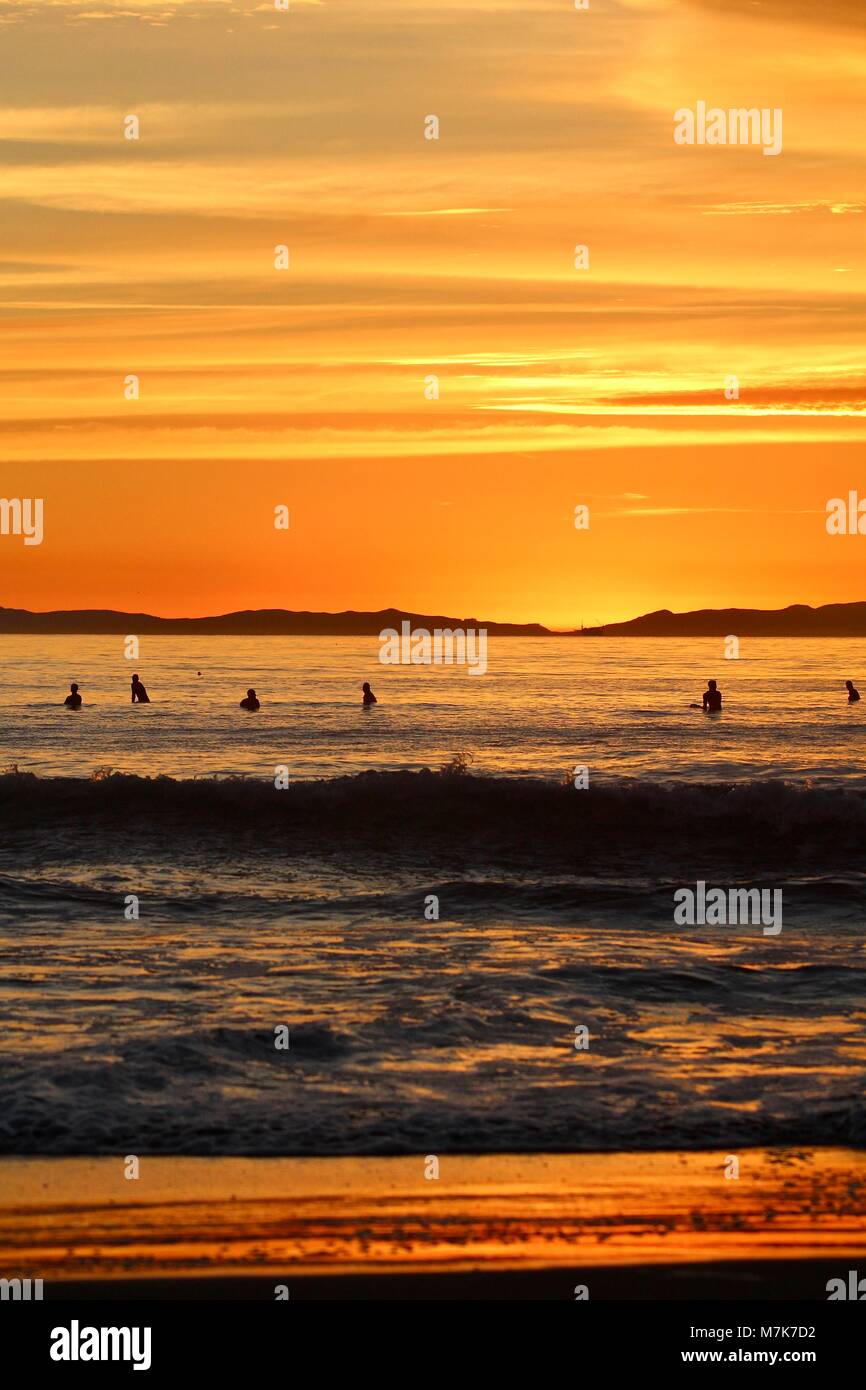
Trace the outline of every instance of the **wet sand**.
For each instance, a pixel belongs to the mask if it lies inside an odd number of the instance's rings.
[[[0,1275],[44,1278],[46,1298],[275,1298],[275,1284],[286,1284],[291,1298],[575,1298],[575,1286],[586,1284],[590,1298],[769,1298],[826,1300],[826,1283],[866,1260],[866,1153],[845,1149],[741,1151],[738,1179],[725,1178],[728,1155],[713,1153],[439,1156],[439,1178],[425,1177],[435,1166],[424,1156],[380,1158],[141,1158],[139,1179],[126,1180],[124,1158],[0,1159]]]

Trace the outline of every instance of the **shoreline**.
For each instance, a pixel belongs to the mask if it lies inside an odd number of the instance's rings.
[[[866,1153],[855,1149],[744,1149],[737,1180],[724,1177],[736,1155],[700,1152],[438,1156],[439,1178],[431,1179],[434,1155],[393,1158],[139,1158],[139,1179],[124,1179],[127,1158],[0,1159],[0,1272],[4,1277],[43,1278],[48,1299],[98,1298],[273,1299],[275,1285],[286,1284],[291,1298],[569,1298],[584,1284],[591,1298],[642,1299],[751,1298],[826,1299],[826,1283],[866,1260]]]

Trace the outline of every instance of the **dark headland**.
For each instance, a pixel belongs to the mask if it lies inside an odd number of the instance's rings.
[[[347,611],[336,613],[276,609],[246,610],[208,617],[172,618],[102,609],[35,612],[23,609],[0,608],[0,634],[110,635],[145,634],[233,636],[372,636],[407,622],[415,630],[484,628],[490,636],[561,637],[723,637],[729,635],[763,637],[866,637],[866,601],[819,606],[793,605],[777,610],[737,608],[699,610],[682,613],[660,610],[624,622],[557,632],[537,623],[501,623],[468,617],[422,614],[392,608],[371,612]]]
[[[580,636],[689,637],[711,636],[720,638],[729,635],[760,637],[866,637],[866,601],[813,607],[798,604],[775,610],[742,608],[708,609],[677,613],[661,609],[626,622],[581,629]]]
[[[457,618],[440,615],[424,615],[391,608],[373,612],[346,611],[337,613],[300,611],[277,609],[245,610],[211,617],[169,618],[110,610],[67,610],[36,612],[20,609],[0,608],[0,634],[107,634],[111,635],[142,634],[234,636],[240,635],[277,636],[354,636],[377,635],[388,627],[399,631],[404,620],[414,629],[483,628],[491,635],[514,636],[555,636],[540,624],[521,624],[482,622],[475,618]]]

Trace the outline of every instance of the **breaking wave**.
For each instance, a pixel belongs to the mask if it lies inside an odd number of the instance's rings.
[[[259,833],[305,832],[316,837],[387,830],[399,839],[418,833],[439,838],[459,838],[469,832],[486,840],[513,837],[554,846],[587,839],[670,845],[683,839],[736,840],[751,844],[758,835],[763,847],[812,841],[843,847],[862,845],[866,824],[866,791],[768,779],[728,783],[689,783],[599,780],[585,789],[536,778],[477,776],[462,770],[437,772],[379,771],[327,779],[296,782],[281,790],[266,782],[238,778],[174,779],[163,776],[151,778],[104,771],[92,778],[40,778],[32,774],[13,772],[0,776],[0,809],[17,825],[106,821],[118,825],[177,822],[188,828],[214,824],[254,826]]]

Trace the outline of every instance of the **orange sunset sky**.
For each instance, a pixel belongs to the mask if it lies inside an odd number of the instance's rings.
[[[46,539],[37,548],[0,536],[0,603],[34,608],[112,607],[179,616],[251,607],[405,609],[564,626],[618,620],[652,609],[866,600],[866,538],[826,535],[826,500],[866,489],[864,325],[866,10],[861,0],[597,0],[582,12],[569,0],[296,0],[282,13],[270,0],[0,0],[2,208],[0,266],[1,496],[44,498]],[[674,144],[674,111],[706,104],[783,109],[783,151]],[[274,530],[274,506],[290,506],[290,531]],[[575,505],[590,506],[590,530],[574,530]],[[574,269],[575,245],[589,246],[589,270]],[[139,376],[140,400],[124,399],[127,375]],[[139,116],[140,139],[123,138],[127,115]],[[275,269],[274,247],[289,246],[289,269]],[[428,115],[439,117],[440,139],[423,138]],[[726,377],[740,380],[740,400],[725,400]],[[424,399],[428,376],[439,377],[439,400]]]

